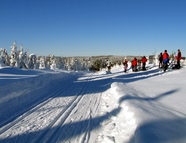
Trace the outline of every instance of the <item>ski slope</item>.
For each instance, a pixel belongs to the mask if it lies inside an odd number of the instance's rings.
[[[186,105],[185,103],[186,99],[185,95],[186,91],[186,69],[174,70],[169,69],[167,72],[163,72],[149,64],[146,71],[133,73],[130,69],[127,74],[123,72],[123,67],[118,66],[111,69],[111,73],[104,71],[94,73],[92,72],[77,72],[62,70],[26,70],[9,67],[1,67],[0,72],[0,133],[0,142],[5,143],[9,142],[24,143],[34,143],[43,142],[47,143],[56,142],[62,142],[81,143],[85,142],[92,143],[135,143],[180,142],[178,143],[186,142]]]

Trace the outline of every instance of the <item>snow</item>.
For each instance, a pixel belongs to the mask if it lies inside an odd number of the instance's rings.
[[[111,69],[111,73],[106,71],[96,72],[80,72],[61,70],[62,69],[50,70],[45,69],[39,70],[27,70],[5,66],[0,68],[0,118],[0,142],[6,143],[7,142],[27,143],[44,142],[70,142],[74,143],[78,142],[101,143],[150,143],[172,142],[181,143],[186,142],[186,103],[185,89],[186,83],[186,68],[184,67],[179,70],[173,70],[169,69],[166,73],[152,65],[148,65],[147,71],[140,71],[135,73],[130,70],[126,73],[123,72],[123,67],[117,66]]]

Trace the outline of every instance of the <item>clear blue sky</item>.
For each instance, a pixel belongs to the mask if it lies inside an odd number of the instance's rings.
[[[159,53],[167,49],[170,54],[173,51],[177,52],[178,47],[181,51],[183,56],[186,56],[186,0],[0,0],[0,48],[5,48],[9,54],[14,41],[17,41],[18,50],[23,43],[24,52],[27,48],[29,54],[33,53],[47,56],[50,54],[57,56],[85,56],[108,55],[117,55],[121,56],[126,55],[149,55],[154,54],[155,50]]]

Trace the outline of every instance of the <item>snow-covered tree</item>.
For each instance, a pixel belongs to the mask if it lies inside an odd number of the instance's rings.
[[[1,48],[0,51],[0,67],[4,67],[5,66],[4,62],[5,60],[3,54],[2,56],[2,52],[4,52],[4,49]]]
[[[74,63],[72,67],[73,69],[73,70],[77,71],[81,71],[81,62],[78,58]]]
[[[23,62],[24,59],[23,46],[21,43],[20,51],[19,52],[19,56],[18,54],[19,58],[20,68],[23,68],[24,66],[24,60]]]
[[[77,71],[81,71],[82,69],[81,62],[78,58],[76,62],[77,66]]]
[[[70,59],[67,59],[65,66],[65,67],[67,70],[71,70]]]
[[[9,48],[13,49],[11,51],[11,53],[10,66],[15,67],[20,67],[18,56],[17,45],[16,41],[15,40],[13,44],[15,44]]]
[[[51,54],[50,57],[50,69],[57,69],[58,67],[58,66],[55,56]]]
[[[39,69],[40,61],[38,55],[36,55],[36,69]]]
[[[82,70],[84,71],[88,71],[88,69],[87,64],[88,66],[87,61],[84,61],[83,63]]]
[[[60,61],[59,68],[62,69],[64,69],[65,68],[63,58],[61,56]]]
[[[10,64],[9,57],[7,51],[3,48],[1,48],[0,51],[0,57],[3,65],[9,66]]]
[[[30,54],[29,57],[29,69],[36,69],[36,55],[34,54]]]
[[[24,65],[23,68],[29,69],[29,66],[27,53],[28,49],[26,49],[25,53],[23,55],[23,61]]]
[[[39,69],[45,69],[46,67],[46,61],[44,57],[42,56],[40,59],[39,65]]]

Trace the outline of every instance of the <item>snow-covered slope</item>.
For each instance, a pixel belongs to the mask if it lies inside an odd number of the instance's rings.
[[[143,143],[156,142],[186,142],[185,132],[186,134],[186,116],[185,103],[186,99],[185,95],[186,89],[186,69],[174,70],[169,69],[166,73],[162,72],[156,67],[148,66],[148,70],[144,72],[138,72],[134,73],[129,70],[127,74],[123,72],[123,67],[116,67],[111,70],[112,74],[105,71],[95,73],[91,72],[77,72],[61,70],[25,70],[9,67],[4,67],[0,69],[0,142],[20,142],[18,143],[29,142],[90,142],[88,143],[99,142],[105,143],[114,142],[118,143],[137,142]]]

